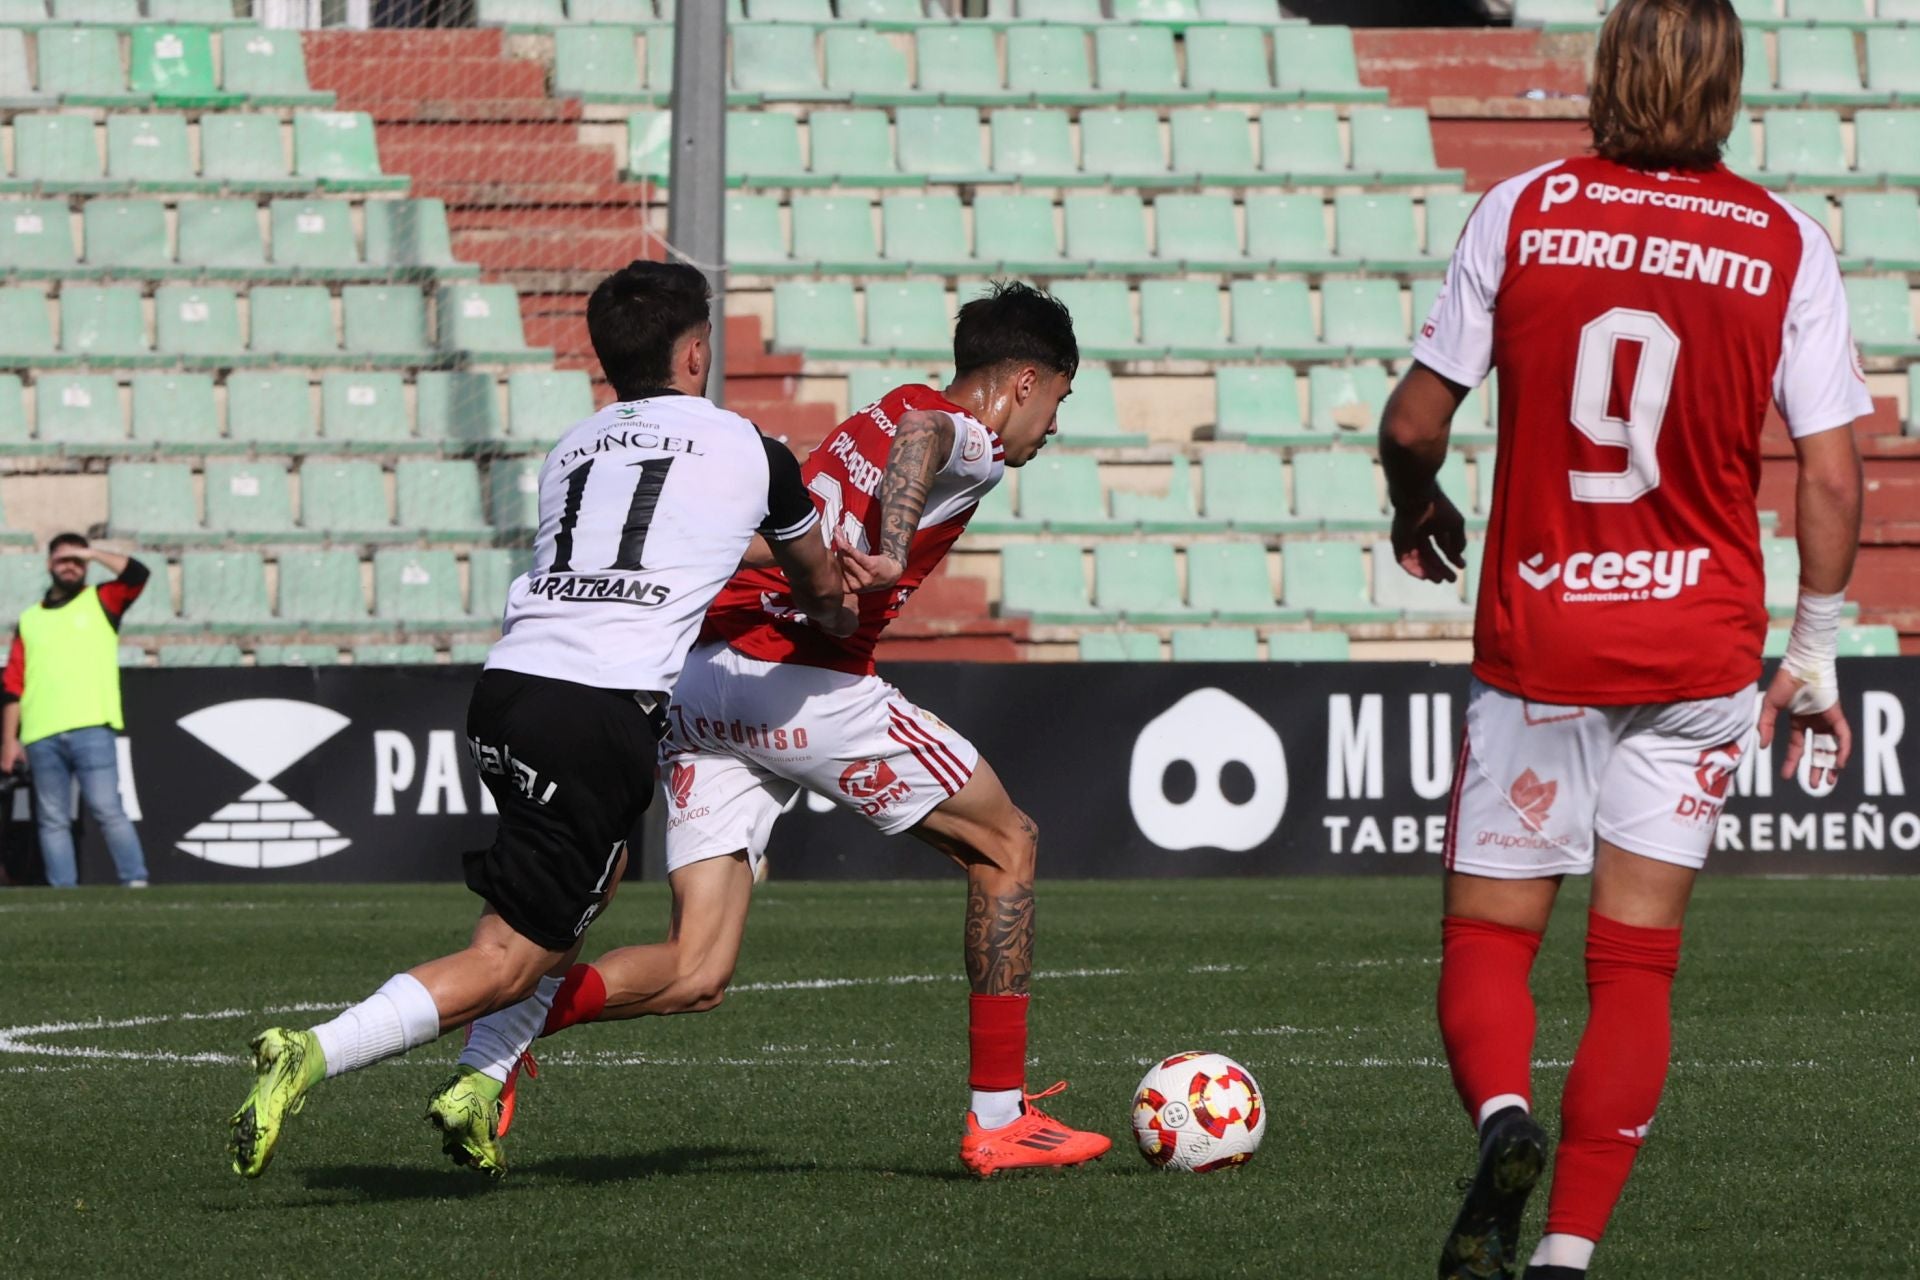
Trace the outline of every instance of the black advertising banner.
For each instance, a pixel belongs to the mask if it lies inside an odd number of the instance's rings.
[[[970,737],[1041,828],[1043,874],[1062,877],[1437,872],[1468,679],[1463,666],[1355,664],[897,665],[889,673],[905,694]],[[462,728],[472,669],[342,668],[127,672],[123,788],[137,819],[156,881],[458,879],[460,852],[489,839],[491,808],[467,754]],[[1908,774],[1920,785],[1920,741],[1910,740],[1906,707],[1920,702],[1920,661],[1892,658],[1842,661],[1841,680],[1856,739],[1854,763],[1829,795],[1777,775],[1785,744],[1708,762],[1675,804],[1716,831],[1713,873],[1902,874],[1920,871],[1920,806],[1909,798]],[[910,838],[885,839],[824,796],[802,795],[776,827],[769,855],[780,878],[897,878],[947,874],[945,861]],[[88,841],[86,879],[111,879],[98,839]]]

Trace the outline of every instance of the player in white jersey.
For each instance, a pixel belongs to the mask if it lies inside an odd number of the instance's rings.
[[[690,265],[637,262],[602,282],[587,304],[589,335],[618,401],[570,430],[543,463],[534,568],[511,587],[502,630],[472,697],[467,726],[470,748],[500,814],[494,843],[465,855],[467,884],[487,902],[466,949],[395,975],[369,998],[308,1031],[269,1028],[251,1041],[257,1079],[231,1124],[232,1167],[245,1177],[263,1173],[289,1118],[318,1081],[407,1051],[493,1011],[515,1006],[537,1030],[588,926],[609,900],[625,866],[627,838],[651,799],[660,719],[707,608],[757,535],[796,585],[796,607],[825,632],[848,635],[858,622],[843,593],[841,571],[815,531],[818,520],[791,452],[704,398],[712,338],[707,281]],[[521,1050],[496,1033],[472,1036],[454,1076],[431,1097],[427,1113],[454,1162],[497,1175],[505,1171],[497,1136],[501,1086]]]

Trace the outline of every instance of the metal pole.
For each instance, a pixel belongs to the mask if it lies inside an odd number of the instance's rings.
[[[713,290],[712,318],[714,331],[708,397],[721,404],[725,395],[725,250],[724,235],[726,92],[726,6],[716,0],[677,0],[672,107],[673,149],[671,154],[668,239],[679,255],[700,267],[707,275]]]

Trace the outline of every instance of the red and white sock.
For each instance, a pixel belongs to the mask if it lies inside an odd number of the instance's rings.
[[[569,970],[555,995],[540,1032],[541,1037],[549,1036],[578,1023],[596,1021],[603,1012],[606,1000],[606,986],[600,973],[590,964],[575,964]]]
[[[1437,1002],[1440,1026],[1456,1088],[1476,1127],[1497,1111],[1516,1105],[1530,1108],[1530,1069],[1536,1022],[1535,1008],[1529,985],[1530,971],[1543,937],[1539,932],[1484,921],[1451,916],[1443,918],[1443,954]]]
[[[1567,1079],[1562,1107],[1562,1138],[1557,1150],[1546,1232],[1599,1241],[1650,1126],[1663,1089],[1671,1054],[1671,990],[1679,959],[1681,930],[1634,927],[1590,912],[1586,957],[1590,1015]]]
[[[1000,1128],[1020,1117],[1023,1100],[1029,997],[1025,995],[991,995],[971,994],[969,998],[969,1027],[971,1107],[975,1120],[981,1129]]]

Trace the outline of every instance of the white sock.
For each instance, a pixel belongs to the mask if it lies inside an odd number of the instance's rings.
[[[1019,1089],[985,1091],[976,1089],[971,1092],[971,1109],[980,1128],[985,1129],[995,1129],[1011,1123],[1021,1115],[1022,1093]]]
[[[563,976],[547,976],[540,979],[533,994],[518,1003],[477,1020],[471,1025],[469,1041],[458,1058],[459,1065],[470,1067],[503,1084],[520,1058],[539,1035],[563,980]]]
[[[1491,1116],[1505,1109],[1516,1106],[1525,1111],[1531,1111],[1528,1102],[1523,1096],[1515,1094],[1495,1095],[1483,1103],[1479,1111],[1476,1121],[1476,1129],[1482,1127]]]
[[[400,1054],[436,1039],[440,1032],[440,1015],[432,996],[418,980],[404,972],[389,979],[376,993],[325,1023],[313,1027],[326,1061],[326,1075],[330,1078]]]
[[[1528,1265],[1571,1267],[1585,1271],[1589,1266],[1597,1243],[1585,1238],[1563,1233],[1551,1233],[1543,1236]]]

